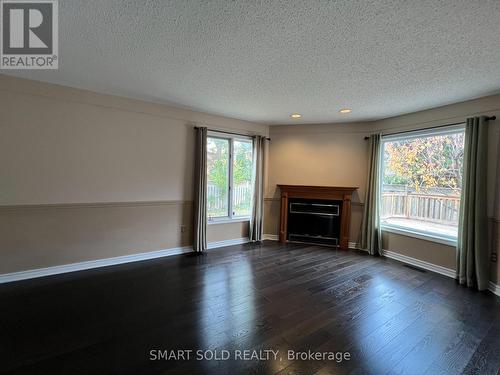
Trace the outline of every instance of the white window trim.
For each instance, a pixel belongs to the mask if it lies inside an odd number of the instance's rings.
[[[251,215],[233,215],[233,198],[232,194],[233,190],[232,188],[233,182],[233,162],[234,140],[242,140],[251,141],[253,146],[253,137],[249,136],[224,133],[225,132],[209,131],[208,130],[207,135],[208,138],[217,138],[222,139],[229,140],[229,154],[228,191],[228,212],[229,216],[211,217],[207,217],[207,225],[251,221]]]
[[[250,216],[243,216],[245,217],[239,216],[241,217],[235,217],[231,218],[225,217],[220,217],[214,218],[211,220],[207,220],[207,225],[227,224],[228,223],[248,222],[252,219],[251,218]]]
[[[377,204],[380,208],[380,199],[382,192],[382,185],[384,169],[384,159],[383,155],[385,143],[400,140],[406,140],[414,138],[419,138],[428,136],[452,134],[466,130],[465,129],[465,123],[453,125],[428,129],[415,130],[396,134],[381,136],[381,141],[379,157],[380,159],[379,182],[379,193],[377,199]],[[381,230],[386,232],[393,233],[424,240],[439,243],[450,246],[457,246],[457,238],[444,236],[434,232],[426,232],[395,225],[381,223],[380,226]]]

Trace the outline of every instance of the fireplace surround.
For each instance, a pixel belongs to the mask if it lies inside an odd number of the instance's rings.
[[[337,246],[342,249],[348,249],[349,228],[352,194],[358,187],[315,186],[293,185],[280,185],[281,195],[281,207],[279,240],[284,243],[294,241],[316,243]]]

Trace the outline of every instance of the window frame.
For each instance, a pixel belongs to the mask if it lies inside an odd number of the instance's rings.
[[[252,145],[252,177],[253,175],[255,166],[255,155],[253,155],[254,138],[251,136],[240,135],[214,131],[207,131],[207,138],[214,138],[226,140],[229,142],[228,178],[228,216],[209,217],[207,208],[207,224],[220,224],[238,222],[245,222],[251,220],[251,215],[233,215],[233,174],[234,164],[233,166],[234,143],[236,140],[245,141],[249,141]],[[252,185],[253,183],[253,177],[252,178]]]
[[[408,140],[432,136],[444,135],[465,132],[465,123],[446,126],[440,126],[433,128],[410,131],[396,134],[382,135],[381,140],[379,156],[380,169],[378,178],[379,192],[377,198],[377,202],[380,227],[382,231],[398,234],[414,238],[420,239],[452,246],[456,246],[457,242],[457,237],[453,236],[449,236],[433,232],[425,231],[393,224],[382,223],[381,214],[381,202],[383,181],[383,177],[385,169],[384,157],[385,143],[401,140]],[[459,208],[462,203],[460,200]]]

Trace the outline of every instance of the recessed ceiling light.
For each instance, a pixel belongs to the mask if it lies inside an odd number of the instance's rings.
[[[302,115],[298,113],[294,113],[289,116],[292,118],[297,119],[302,117]]]
[[[351,113],[352,111],[351,109],[347,108],[343,108],[339,110],[339,112],[344,114]]]

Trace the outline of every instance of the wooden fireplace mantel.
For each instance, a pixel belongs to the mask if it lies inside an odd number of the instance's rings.
[[[349,229],[352,193],[359,188],[357,187],[320,186],[294,185],[289,185],[277,184],[281,191],[281,204],[279,242],[287,242],[288,198],[295,198],[317,199],[332,200],[343,200],[341,216],[341,226],[339,244],[340,249],[348,249]]]

